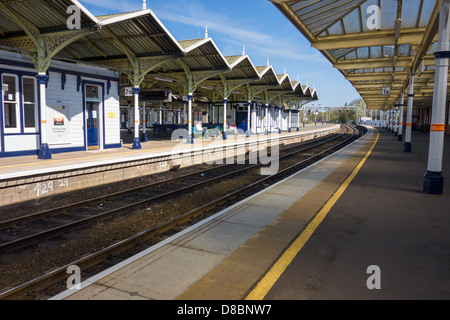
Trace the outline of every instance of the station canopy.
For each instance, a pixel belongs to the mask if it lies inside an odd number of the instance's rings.
[[[155,82],[154,86],[158,82],[170,88],[174,91],[184,96],[191,94],[194,95],[197,90],[203,82],[210,78],[231,70],[231,66],[211,38],[205,38],[201,39],[195,39],[178,41],[184,51],[185,55],[181,58],[163,63],[159,67],[149,74]]]
[[[249,84],[248,89],[250,93],[250,96],[256,97],[257,95],[262,100],[265,105],[271,102],[267,94],[268,90],[278,88],[282,85],[277,75],[272,66],[268,65],[266,66],[257,66],[256,69],[260,75],[260,79],[253,82]]]
[[[386,109],[398,103],[401,93],[408,88],[410,75],[415,74],[415,106],[431,104],[434,88],[435,59],[433,54],[436,50],[439,10],[442,0],[304,0],[297,1],[287,0],[271,0],[274,4],[310,42],[312,46],[320,51],[344,76],[356,89],[367,104],[370,109]]]
[[[300,105],[297,105],[297,108],[302,106],[304,104],[308,103],[312,101],[318,100],[318,96],[316,91],[314,88],[311,92],[311,90],[308,85],[303,86],[299,80],[296,80],[291,82],[293,88],[293,92],[291,93],[287,93],[282,96],[285,102],[289,102],[292,101],[296,102],[300,102]]]
[[[198,98],[205,97],[210,101],[227,96],[238,97],[243,100],[263,99],[267,90],[284,90],[298,99],[302,100],[306,98],[317,99],[317,95],[309,94],[303,88],[301,93],[289,82],[287,90],[283,79],[278,78],[272,67],[255,67],[246,54],[224,57],[211,38],[177,41],[149,9],[94,17],[78,0],[0,0],[0,50],[16,51],[30,56],[37,71],[41,73],[48,71],[52,60],[60,60],[73,63],[79,63],[108,68],[117,71],[120,75],[121,87],[132,86],[148,89],[168,88],[178,95],[194,94]],[[69,7],[79,12],[79,26],[70,30],[68,23],[70,16]],[[124,88],[120,99],[127,100],[123,95]]]
[[[247,100],[248,94],[247,85],[254,81],[259,80],[260,76],[249,56],[244,53],[242,55],[226,56],[225,57],[230,66],[230,71],[209,78],[198,90],[200,92],[211,102],[216,102],[221,99],[242,100]]]

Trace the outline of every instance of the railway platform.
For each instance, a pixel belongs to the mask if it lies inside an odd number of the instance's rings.
[[[434,196],[421,193],[422,172],[426,169],[428,134],[414,133],[414,153],[402,153],[402,145],[391,133],[370,127],[368,134],[357,142],[288,178],[139,254],[83,282],[80,290],[68,290],[52,298],[54,300],[147,300],[225,300],[366,299],[448,299],[450,295],[450,240],[447,235],[450,225],[450,194]],[[445,159],[447,168],[450,150],[447,143]],[[446,179],[446,189],[450,186]]]
[[[321,219],[325,219],[324,208],[333,207],[329,202],[351,185],[349,179],[357,176],[357,170],[367,169],[363,164],[369,159],[369,152],[376,154],[378,148],[394,139],[380,131],[380,137],[376,129],[370,129],[369,133],[358,141],[335,154],[319,162],[192,227],[84,282],[81,290],[68,290],[52,299],[99,299],[216,300],[262,299],[266,297],[272,299],[278,299],[276,289],[283,293],[285,289],[276,287],[280,277],[288,271],[293,258],[299,253],[290,247],[294,244],[303,246],[314,232],[311,228],[320,225]],[[298,292],[290,292],[291,297],[285,295],[279,299],[290,299],[301,298]]]
[[[195,157],[218,147],[241,149],[245,152],[246,148],[263,146],[263,142],[288,144],[310,139],[328,134],[339,129],[341,125],[331,124],[309,124],[291,132],[273,133],[269,135],[255,134],[248,138],[242,135],[229,136],[227,140],[218,139],[195,139],[193,144],[188,144],[181,139],[176,141],[166,140],[153,140],[142,144],[142,150],[132,150],[132,144],[123,144],[122,148],[55,154],[51,160],[39,160],[34,156],[28,156],[0,158],[0,206],[9,205],[101,185],[118,182],[143,176],[167,171],[177,166],[188,166],[197,161]]]
[[[450,298],[450,239],[448,235],[450,228],[450,179],[445,178],[443,195],[431,195],[423,193],[423,177],[427,170],[429,135],[413,131],[412,142],[412,153],[403,153],[402,144],[391,134],[380,128],[380,139],[372,153],[357,175],[330,210],[327,216],[302,249],[263,298],[270,300],[298,299],[395,300],[446,300]],[[446,173],[450,168],[450,140],[445,140],[443,169]]]

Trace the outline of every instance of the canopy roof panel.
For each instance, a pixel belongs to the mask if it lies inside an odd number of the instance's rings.
[[[136,75],[134,82],[138,83],[149,70],[162,62],[184,55],[184,50],[158,19],[151,10],[145,10],[95,17],[84,8],[77,0],[33,0],[11,1],[1,0],[0,5],[0,14],[7,19],[0,21],[0,44],[5,48],[11,48],[31,56],[36,67],[43,73],[49,67],[51,59],[70,60],[77,62],[87,62],[136,74],[136,67],[140,73]],[[69,5],[81,12],[81,21],[80,28],[71,29],[68,25],[70,14]]]
[[[184,74],[187,66],[191,72],[197,72],[219,70],[225,71],[230,69],[230,66],[211,38],[206,38],[204,39],[196,39],[179,41],[180,46],[182,47],[185,53],[184,57],[178,60],[174,60],[166,62],[158,69],[154,73],[167,75],[172,74]]]
[[[227,56],[225,57],[230,65],[231,71],[224,73],[224,77],[227,79],[234,79],[238,80],[245,79],[260,79],[260,76],[250,58],[248,55],[239,55],[237,56]]]
[[[257,66],[256,69],[260,75],[260,80],[255,81],[250,85],[255,86],[268,86],[266,85],[273,86],[280,86],[281,84],[272,66]]]
[[[70,15],[66,13],[68,7],[74,5],[80,9],[80,22],[82,27],[96,25],[99,21],[77,1],[67,0],[32,0],[22,1],[0,0],[0,34],[3,38],[22,36],[26,35],[25,31],[21,27],[20,23],[31,23],[43,33],[53,32],[61,30],[67,29],[67,20]]]
[[[291,81],[291,85],[293,89],[292,93],[288,93],[283,96],[285,99],[292,100],[294,99],[303,100],[302,98],[306,97],[305,96],[302,85],[300,81]]]
[[[226,98],[234,92],[241,94],[245,94],[247,90],[246,85],[247,84],[260,79],[260,76],[248,55],[242,54],[244,55],[226,56],[225,58],[230,66],[231,70],[221,74],[215,75],[205,81],[203,88],[209,91],[207,95],[210,101],[216,101],[221,97]],[[214,93],[211,92],[212,89]]]
[[[150,10],[141,10],[141,11],[112,15],[98,17],[99,22],[102,27],[100,31],[92,33],[81,39],[71,44],[56,57],[61,58],[68,58],[125,68],[133,68],[130,57],[135,59],[158,58],[166,56],[175,55],[181,56],[183,53],[183,49],[166,28],[162,24]],[[118,60],[122,60],[121,64]]]
[[[432,83],[434,76],[432,68],[434,64],[434,45],[437,41],[438,13],[442,0],[314,0],[271,0],[274,4],[321,53],[353,84],[370,108],[387,108],[397,103],[401,93],[408,87],[410,73],[415,74],[423,60],[425,72],[421,77],[428,79],[422,82]],[[432,95],[428,91],[429,85],[422,92],[421,98],[430,100]],[[382,87],[391,87],[391,94],[386,96],[382,95]]]
[[[63,34],[71,34],[78,31],[68,30],[67,22],[71,14],[67,14],[68,7],[73,6],[79,10],[80,14],[80,27],[82,30],[97,29],[99,21],[77,1],[71,0],[26,0],[20,1],[0,0],[0,45],[4,46],[33,52],[37,51],[36,46],[36,39],[40,36],[44,36],[51,41],[56,37]]]

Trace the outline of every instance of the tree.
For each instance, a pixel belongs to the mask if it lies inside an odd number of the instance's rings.
[[[356,99],[350,102],[350,106],[358,106],[358,114],[357,116],[358,118],[364,116],[364,112],[367,106],[364,100],[362,99]]]

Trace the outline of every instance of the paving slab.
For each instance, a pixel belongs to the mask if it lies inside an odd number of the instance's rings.
[[[333,188],[337,188],[337,180],[333,174],[340,166],[345,165],[354,153],[361,149],[370,137],[366,138],[308,168],[234,205],[229,208],[143,252],[118,266],[114,267],[87,281],[81,290],[74,292],[64,292],[53,299],[108,299],[112,297],[119,299],[189,299],[203,297],[236,298],[236,295],[243,295],[292,238],[298,233],[310,218],[311,213],[302,210],[299,215],[290,213],[290,208],[302,199],[307,198],[320,208],[320,197],[314,197],[318,189],[324,190],[323,196],[328,197]],[[291,192],[283,194],[283,190],[290,181],[303,179],[303,185],[313,184],[304,189],[296,188],[300,191],[296,195]],[[324,178],[332,179],[335,183],[328,188],[322,188]],[[255,264],[254,260],[258,255],[261,259]],[[195,290],[199,286],[205,290]],[[234,274],[233,278],[226,278]],[[343,174],[339,172],[341,179]]]

